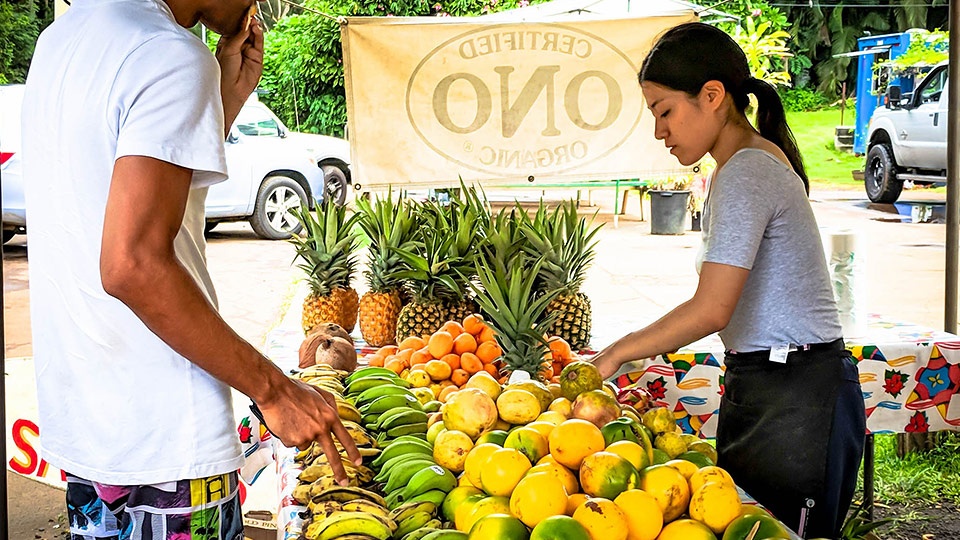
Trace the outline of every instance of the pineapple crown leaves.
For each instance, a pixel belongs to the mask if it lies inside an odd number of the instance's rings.
[[[524,249],[527,253],[538,256],[542,255],[545,259],[538,277],[537,288],[545,290],[559,289],[568,294],[576,294],[585,279],[586,271],[595,258],[596,235],[600,227],[591,227],[596,213],[588,219],[579,215],[574,201],[570,200],[560,204],[553,212],[549,212],[542,200],[534,218],[525,220],[521,225],[526,241]]]
[[[296,249],[294,261],[303,260],[298,266],[307,274],[312,292],[322,296],[328,295],[333,288],[350,288],[352,278],[357,266],[356,251],[359,239],[358,234],[354,229],[358,219],[358,214],[353,214],[348,217],[346,208],[327,201],[316,203],[315,212],[311,213],[307,206],[291,210],[303,225],[306,233],[302,236],[295,235],[290,238]]]
[[[514,265],[510,270],[501,264],[488,267],[478,264],[477,269],[480,286],[471,284],[476,300],[488,317],[491,325],[496,331],[497,339],[504,351],[517,351],[517,355],[507,358],[509,369],[524,369],[535,375],[548,347],[544,332],[552,326],[557,313],[546,313],[547,306],[557,295],[559,291],[550,291],[538,295],[533,288],[534,278],[540,270],[542,259],[529,264]]]
[[[356,199],[359,216],[359,224],[370,241],[368,252],[368,269],[363,273],[372,292],[387,292],[401,288],[402,280],[395,275],[402,266],[403,262],[393,249],[398,247],[407,249],[411,248],[418,224],[418,218],[411,203],[407,201],[393,202],[391,189],[384,198],[378,197],[373,204],[363,197]]]
[[[526,262],[530,262],[528,258],[520,258],[523,254],[525,241],[520,225],[521,220],[526,218],[526,212],[518,204],[515,208],[501,210],[493,219],[488,222],[482,231],[483,237],[480,243],[480,252],[485,260],[493,264],[502,265],[506,268],[512,267],[516,264],[522,265]]]
[[[403,268],[394,273],[397,278],[404,280],[406,286],[418,301],[444,301],[462,297],[464,292],[463,279],[458,268],[462,261],[449,256],[450,245],[454,239],[435,229],[420,227],[421,237],[418,241],[411,243],[410,249],[391,248],[403,260]]]

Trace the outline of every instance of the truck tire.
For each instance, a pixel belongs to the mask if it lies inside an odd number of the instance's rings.
[[[865,189],[869,199],[876,203],[894,203],[902,192],[903,182],[897,179],[897,168],[893,158],[892,150],[888,144],[880,143],[870,147],[867,154],[864,176]]]
[[[328,198],[337,206],[341,206],[345,205],[347,193],[349,186],[347,182],[346,175],[340,168],[334,165],[323,165],[321,168],[324,175],[324,191],[322,198]]]

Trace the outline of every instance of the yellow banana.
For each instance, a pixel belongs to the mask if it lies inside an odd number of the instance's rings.
[[[363,534],[379,540],[390,540],[392,532],[389,526],[375,516],[356,512],[339,512],[332,515],[321,522],[319,526],[319,534],[310,540],[331,540],[347,534]]]
[[[388,518],[390,517],[390,512],[386,508],[366,499],[354,499],[354,500],[341,504],[343,511],[352,512],[365,512],[373,515],[377,515]]]

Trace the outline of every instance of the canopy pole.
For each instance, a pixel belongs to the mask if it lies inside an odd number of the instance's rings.
[[[960,176],[960,111],[960,0],[951,0],[949,7],[949,78],[947,144],[946,249],[945,274],[945,299],[944,328],[946,332],[957,333],[958,303],[958,245],[960,238]]]
[[[5,387],[5,341],[3,269],[3,247],[0,243],[0,378],[0,423],[5,433],[7,429],[5,403],[6,396]],[[0,540],[8,540],[9,536],[8,529],[8,508],[7,461],[6,438],[4,434],[4,439],[0,447],[0,461],[5,469],[0,476]],[[2,195],[0,195],[0,207],[2,207]]]

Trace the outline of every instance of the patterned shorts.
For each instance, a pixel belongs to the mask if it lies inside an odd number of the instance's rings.
[[[136,486],[118,486],[102,484],[67,475],[66,501],[72,540],[244,540],[242,518],[238,489],[238,475],[234,472],[205,478]]]

